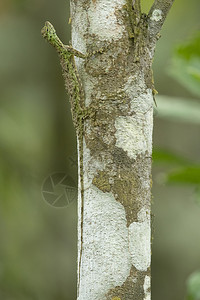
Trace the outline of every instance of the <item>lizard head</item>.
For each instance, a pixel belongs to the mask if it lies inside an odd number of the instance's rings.
[[[41,31],[42,36],[49,41],[51,41],[55,39],[56,35],[56,31],[52,24],[50,22],[46,21],[44,26]]]
[[[62,52],[61,49],[63,49],[63,44],[58,37],[56,33],[56,31],[54,27],[50,22],[46,21],[44,26],[41,31],[42,36],[52,45],[58,50],[56,51]]]

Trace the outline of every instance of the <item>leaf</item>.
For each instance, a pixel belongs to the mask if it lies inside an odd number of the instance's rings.
[[[188,42],[184,44],[178,46],[175,50],[171,63],[170,67],[168,69],[169,74],[171,75],[189,90],[194,94],[199,97],[200,97],[200,33],[198,33],[195,37]]]
[[[158,107],[156,111],[156,115],[161,118],[165,118],[177,121],[194,123],[196,124],[200,124],[200,104],[196,101],[189,99],[184,99],[175,97],[163,96],[156,96],[156,100]]]
[[[167,150],[163,149],[155,149],[154,148],[152,157],[154,162],[163,162],[169,164],[169,163],[172,164],[184,165],[189,163],[189,161],[185,158],[179,155],[177,155]]]
[[[188,61],[195,56],[200,57],[200,32],[197,32],[194,37],[187,42],[183,44],[178,46],[176,50],[176,53],[182,58]]]
[[[180,169],[176,171],[171,171],[173,172],[168,173],[167,177],[167,181],[171,183],[174,182],[172,183],[193,184],[200,184],[200,166],[189,166]]]
[[[189,277],[187,281],[187,300],[200,300],[200,271],[195,271],[197,272],[192,273]]]

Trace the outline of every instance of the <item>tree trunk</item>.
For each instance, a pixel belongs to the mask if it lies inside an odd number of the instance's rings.
[[[77,300],[151,300],[150,283],[151,245],[151,166],[152,144],[153,114],[153,101],[155,92],[152,75],[152,63],[156,42],[159,36],[159,31],[174,0],[155,0],[148,15],[142,14],[139,0],[71,0],[72,47],[80,52],[76,52],[68,46],[67,50],[60,40],[48,36],[49,41],[55,46],[60,56],[68,90],[71,96],[72,113],[78,136],[79,160],[78,239],[78,277]],[[43,34],[45,38],[49,34],[43,28]],[[83,104],[77,105],[78,101],[83,98]],[[69,59],[76,54],[75,61]],[[85,59],[81,53],[87,54]],[[80,96],[72,96],[78,94],[81,89]],[[75,62],[78,70],[75,70]]]
[[[78,217],[79,215],[78,232],[78,300],[101,300],[105,299],[144,300],[150,300],[151,227],[151,165],[152,143],[153,113],[153,95],[154,91],[152,73],[152,63],[156,41],[162,24],[172,1],[155,1],[148,17],[141,13],[139,1],[134,2],[122,0],[87,0],[81,1],[71,0],[72,40],[72,47],[83,53],[89,53],[88,59],[84,61],[76,57],[76,62],[85,92],[85,105],[94,112],[85,122],[83,146],[83,200],[79,187]]]

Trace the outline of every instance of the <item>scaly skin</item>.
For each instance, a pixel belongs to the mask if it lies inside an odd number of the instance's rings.
[[[74,49],[70,46],[63,44],[57,35],[55,29],[51,23],[47,21],[41,31],[43,37],[53,46],[54,46],[59,55],[66,87],[68,93],[70,97],[71,106],[73,122],[76,129],[79,134],[80,128],[79,129],[80,123],[80,119],[84,119],[87,115],[87,111],[84,105],[84,93],[81,82],[75,63],[74,56],[77,56],[82,58],[86,58],[86,56],[78,51]]]
[[[79,264],[79,284],[80,282],[80,272],[82,255],[83,241],[83,224],[84,202],[84,194],[83,171],[83,145],[84,125],[84,121],[89,115],[89,110],[85,108],[85,98],[84,93],[79,75],[75,64],[74,55],[81,58],[85,58],[87,56],[69,46],[63,44],[57,35],[55,29],[51,23],[47,21],[41,31],[43,37],[55,48],[58,53],[63,72],[63,76],[65,81],[65,85],[70,98],[72,117],[75,128],[77,132],[78,138],[79,147],[80,169],[80,176],[81,198],[81,244]]]

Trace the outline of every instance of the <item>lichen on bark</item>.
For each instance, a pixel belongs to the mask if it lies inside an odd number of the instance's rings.
[[[94,265],[93,274],[99,278],[99,282],[103,282],[105,276],[106,282],[102,292],[98,293],[94,286],[92,292],[88,290],[84,282],[87,281],[89,286],[94,284],[86,268],[88,258],[87,249],[93,246],[88,244],[90,237],[89,229],[95,221],[99,224],[96,228],[96,234],[101,235],[115,224],[113,216],[120,209],[122,214],[119,221],[124,223],[127,237],[133,233],[129,228],[131,224],[139,222],[138,216],[143,208],[150,213],[150,207],[151,197],[150,193],[151,171],[151,130],[145,130],[144,126],[152,127],[152,118],[146,117],[152,114],[153,108],[153,99],[147,91],[151,86],[150,80],[151,76],[146,70],[150,70],[152,61],[148,51],[147,23],[144,15],[133,14],[137,19],[131,24],[129,10],[131,6],[124,2],[100,0],[90,4],[89,12],[81,12],[81,3],[73,3],[75,8],[72,12],[72,30],[74,21],[85,14],[86,19],[85,24],[86,28],[74,28],[75,39],[71,38],[75,49],[82,50],[83,46],[91,54],[84,63],[77,59],[79,72],[85,89],[90,88],[86,93],[86,105],[94,114],[85,120],[85,146],[90,155],[84,167],[86,192],[84,194],[83,239],[82,263],[79,270],[80,274],[79,299],[106,299],[113,286],[117,286],[123,300],[130,298],[134,287],[137,291],[137,300],[144,299],[144,275],[138,270],[134,273],[135,283],[131,286],[130,273],[132,263],[140,261],[134,249],[127,239],[125,243],[127,248],[126,259],[122,257],[122,262],[126,260],[128,268],[122,269],[115,265],[114,260],[120,257],[123,245],[121,241],[121,228],[116,229],[115,237],[110,236],[108,247],[109,251],[103,258],[99,256],[106,241],[99,241],[96,256],[97,261],[101,259],[106,271],[106,264],[113,261],[113,269],[109,280],[104,272],[100,274]],[[103,215],[101,224],[97,222],[102,212],[97,210],[101,201],[100,195],[106,199],[112,199],[110,215]],[[131,150],[130,138],[126,138],[127,129],[133,130],[136,140],[137,148]],[[101,9],[106,10],[108,18],[94,24],[94,18],[99,13],[104,18]],[[92,202],[94,206],[91,213],[91,195],[95,195],[97,203],[94,198]],[[111,226],[105,229],[103,225],[108,223],[107,217]],[[82,47],[78,48],[78,39],[83,43]],[[130,29],[131,25],[134,36],[130,38]],[[97,32],[98,24],[104,31]],[[150,243],[149,235],[143,242]],[[88,186],[87,177],[93,178]],[[84,1],[83,6],[89,5],[88,1]],[[102,168],[94,167],[94,162]],[[97,192],[93,187],[97,188],[101,193]],[[107,21],[111,28],[106,26]],[[118,128],[118,119],[121,124]],[[121,125],[125,130],[120,130]],[[116,208],[113,202],[115,198]],[[124,213],[125,218],[121,218]]]
[[[155,10],[159,10],[160,0],[155,1],[148,15],[141,13],[140,0],[71,0],[72,42],[74,48],[84,53],[88,53],[86,61],[75,58],[85,93],[85,104],[91,113],[84,122],[83,172],[84,184],[84,213],[80,217],[80,199],[79,203],[79,228],[83,217],[83,237],[79,229],[79,240],[83,241],[79,247],[82,257],[78,270],[80,280],[78,288],[78,300],[127,300],[131,299],[144,300],[150,300],[151,216],[151,164],[152,142],[153,112],[153,95],[155,91],[153,82],[152,67],[155,44],[158,38],[155,22],[161,29],[162,22],[166,16],[162,13],[156,15]],[[166,13],[173,0],[163,0],[170,5],[162,7]]]

